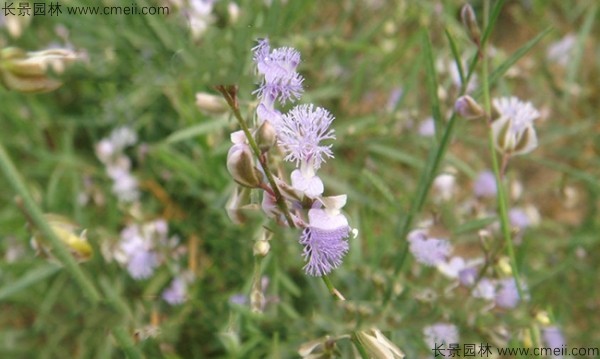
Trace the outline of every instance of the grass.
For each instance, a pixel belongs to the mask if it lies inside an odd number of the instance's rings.
[[[515,95],[534,104],[544,115],[535,123],[540,144],[534,152],[511,159],[505,177],[507,207],[535,208],[541,217],[538,225],[527,228],[515,248],[515,263],[528,288],[531,299],[512,310],[487,309],[486,302],[470,297],[465,288],[456,288],[436,270],[416,263],[406,248],[406,234],[426,221],[433,221],[435,232],[450,239],[458,256],[477,257],[485,252],[478,235],[480,229],[492,230],[491,248],[499,248],[498,261],[506,254],[502,232],[495,230],[496,200],[482,201],[485,217],[467,209],[473,202],[472,185],[478,172],[492,168],[486,123],[450,115],[458,92],[445,65],[464,57],[463,76],[478,75],[474,98],[483,103],[482,67],[460,20],[460,2],[330,2],[273,0],[270,6],[254,1],[240,1],[237,21],[228,11],[228,1],[216,2],[212,22],[202,36],[194,40],[182,15],[173,6],[170,16],[95,16],[71,15],[35,17],[18,38],[10,36],[6,27],[0,28],[0,46],[36,51],[57,43],[86,53],[86,60],[73,65],[61,76],[64,86],[46,94],[25,94],[0,88],[1,153],[0,266],[0,357],[15,358],[138,358],[295,358],[301,344],[327,336],[337,338],[338,357],[356,356],[348,334],[376,326],[411,359],[432,354],[423,338],[423,327],[442,321],[458,325],[461,343],[489,343],[498,347],[524,347],[543,325],[537,315],[543,312],[564,331],[568,347],[592,347],[600,341],[598,271],[600,183],[597,111],[598,93],[597,5],[591,0],[568,5],[560,1],[490,1],[490,29],[483,26],[484,3],[473,2],[487,45],[495,50],[488,63],[490,97]],[[257,38],[268,36],[275,46],[293,46],[303,54],[299,70],[305,78],[306,92],[301,102],[325,107],[335,115],[335,157],[320,170],[328,194],[348,193],[347,215],[352,226],[360,229],[342,266],[331,274],[330,281],[349,300],[334,302],[322,280],[304,275],[297,230],[283,228],[252,211],[243,225],[232,224],[224,208],[235,186],[225,167],[230,133],[239,129],[235,118],[227,113],[209,116],[195,106],[195,92],[217,93],[215,85],[237,84],[241,116],[251,118],[256,101],[251,93],[257,85],[250,54]],[[176,251],[147,280],[134,280],[120,264],[102,254],[114,250],[121,230],[129,224],[158,218],[169,221],[169,234],[180,238]],[[111,192],[111,181],[95,154],[95,144],[122,124],[134,128],[139,142],[126,150],[141,188],[141,207],[135,212],[123,206]],[[45,224],[43,213],[57,213],[85,227],[94,255],[89,261],[78,264]],[[262,314],[228,300],[234,294],[250,295],[258,273],[270,280],[265,295],[269,302]],[[170,307],[160,296],[173,277],[185,269],[194,273],[186,302]],[[571,61],[564,67],[546,59],[547,47],[570,32],[577,36]],[[30,247],[31,226],[21,210],[17,195],[37,228],[46,234],[57,260],[46,259]],[[441,200],[433,179],[450,167],[455,169],[456,189],[451,199]],[[273,231],[270,253],[256,265],[252,250],[257,235],[264,226]],[[437,137],[418,136],[419,124],[433,115]],[[400,101],[388,107],[389,94],[401,87]],[[84,205],[79,198],[85,190],[91,199]],[[501,274],[501,266],[494,261],[489,268]],[[91,5],[80,0],[68,5]]]

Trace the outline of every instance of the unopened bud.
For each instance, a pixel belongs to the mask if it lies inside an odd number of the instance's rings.
[[[253,247],[253,254],[256,256],[264,257],[265,256],[269,253],[270,249],[270,245],[268,241],[266,240],[260,240],[256,241]]]
[[[207,93],[196,93],[196,104],[199,109],[203,112],[210,114],[218,114],[225,113],[228,109],[226,101],[222,97],[214,95]]]
[[[260,187],[261,179],[261,173],[255,168],[252,153],[248,145],[244,144],[236,144],[230,148],[227,158],[227,168],[234,180],[241,185],[252,188]]]
[[[467,30],[468,34],[470,38],[474,43],[478,45],[480,44],[481,34],[477,21],[475,13],[473,9],[470,4],[465,4],[461,10],[461,19],[463,24]]]
[[[75,52],[63,49],[53,49],[36,52],[25,52],[16,48],[6,48],[1,51],[0,56],[0,71],[2,83],[5,87],[9,89],[27,93],[49,92],[54,90],[61,86],[63,82],[51,77],[49,72],[53,72],[59,74],[64,72],[66,66],[78,59],[78,57]]]
[[[275,129],[272,124],[268,121],[264,121],[258,129],[255,135],[256,142],[258,146],[262,153],[269,151],[271,147],[275,145],[276,139],[276,133]]]
[[[481,106],[471,97],[467,95],[459,97],[456,101],[454,109],[457,114],[466,119],[475,119],[483,116],[485,112]]]

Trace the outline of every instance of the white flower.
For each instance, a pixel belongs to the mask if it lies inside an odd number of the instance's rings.
[[[498,151],[507,154],[524,154],[530,152],[538,146],[537,138],[533,123],[535,119],[539,118],[540,114],[530,102],[523,102],[515,97],[494,99],[493,104],[498,117],[492,124],[492,129],[495,145]]]

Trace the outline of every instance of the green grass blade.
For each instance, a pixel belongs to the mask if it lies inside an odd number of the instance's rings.
[[[0,288],[0,300],[3,300],[10,296],[19,292],[38,282],[45,280],[49,277],[53,275],[60,270],[60,266],[53,264],[45,264],[32,269],[16,281],[7,284]]]
[[[461,84],[465,84],[465,75],[464,75],[462,59],[459,52],[455,42],[453,38],[448,29],[445,29],[445,35],[449,42],[452,54],[452,55],[457,66],[458,73],[460,78]]]
[[[435,131],[436,137],[439,141],[442,135],[442,129],[443,125],[439,99],[437,93],[438,87],[435,66],[435,59],[434,59],[431,41],[427,31],[423,31],[422,36],[423,53],[425,66],[426,82],[428,94],[431,102],[431,110],[435,125]]]

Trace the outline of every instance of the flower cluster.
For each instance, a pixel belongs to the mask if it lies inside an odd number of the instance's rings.
[[[138,182],[131,172],[131,160],[124,152],[125,148],[135,144],[137,141],[137,136],[135,132],[127,127],[121,127],[113,130],[109,136],[101,140],[96,146],[96,154],[98,158],[106,167],[106,172],[113,182],[112,190],[116,197],[122,202],[129,203],[137,201],[140,195],[138,188]]]
[[[243,186],[264,189],[262,207],[265,213],[284,224],[287,215],[277,203],[277,192],[281,191],[282,199],[289,210],[289,218],[293,218],[293,225],[303,229],[298,242],[304,246],[303,256],[306,262],[304,269],[309,276],[324,276],[340,265],[349,248],[347,239],[352,231],[345,216],[340,212],[346,201],[346,195],[323,197],[324,185],[317,173],[327,158],[333,158],[332,145],[326,142],[335,139],[334,131],[330,127],[334,119],[333,115],[325,109],[309,104],[298,105],[283,114],[277,107],[299,100],[303,92],[303,77],[296,71],[300,61],[300,55],[297,50],[287,47],[271,49],[268,39],[262,39],[253,49],[253,57],[257,71],[263,78],[255,93],[259,100],[256,112],[257,126],[254,135],[262,157],[257,159],[242,131],[232,134],[233,145],[229,152],[227,166],[230,173],[237,183]],[[276,188],[265,180],[264,167],[258,168],[256,164],[257,160],[264,164],[272,156],[277,156],[278,151],[269,151],[276,146],[284,153],[284,160],[296,164],[290,175],[291,184],[279,176],[274,177]],[[236,199],[229,202],[240,207],[246,206],[239,199],[241,192],[236,190]]]

